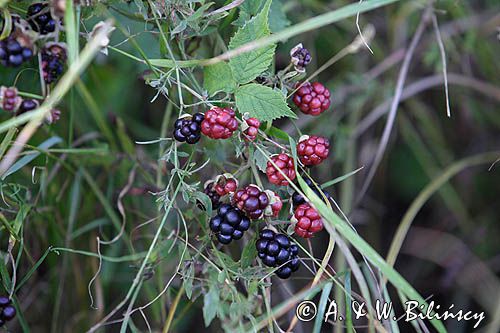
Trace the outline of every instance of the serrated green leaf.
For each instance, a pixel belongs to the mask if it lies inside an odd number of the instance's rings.
[[[238,83],[243,84],[251,81],[268,68],[272,61],[276,45],[272,44],[252,51],[243,53],[230,59],[229,64],[233,72],[233,76]],[[268,0],[259,14],[246,23],[243,27],[239,29],[231,39],[229,45],[229,49],[235,49],[243,45],[252,41],[269,35],[270,33],[268,22],[269,12],[271,0]]]
[[[233,76],[230,66],[226,63],[222,62],[214,65],[208,66],[204,69],[204,88],[208,91],[209,95],[213,95],[219,91],[228,92],[228,93],[233,92],[236,87],[236,83]]]
[[[283,117],[298,118],[295,114],[288,106],[283,95],[279,92],[272,89],[272,88],[253,83],[242,86],[238,89],[235,94],[237,109],[243,114],[248,112],[251,117],[256,117],[262,122],[269,121]]]

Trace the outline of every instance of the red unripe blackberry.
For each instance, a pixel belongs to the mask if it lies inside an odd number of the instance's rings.
[[[308,114],[313,116],[317,116],[329,108],[330,104],[330,92],[325,86],[318,82],[310,83],[306,82],[296,91],[293,97],[293,101],[299,108],[303,113]]]
[[[324,160],[328,157],[330,144],[328,139],[318,136],[305,136],[301,137],[297,146],[297,153],[301,162],[306,166],[312,166],[320,164]]]
[[[6,87],[2,86],[1,88],[0,86],[0,108],[8,112],[15,112],[19,107],[22,101],[22,97],[18,96],[18,92],[16,88],[14,87]]]
[[[253,141],[256,139],[260,125],[260,121],[256,118],[249,118],[244,120],[246,125],[243,130],[244,137],[245,141]]]
[[[265,210],[269,203],[269,199],[266,193],[260,190],[260,188],[255,185],[249,185],[244,188],[240,189],[236,191],[232,198],[232,203],[241,210],[251,219],[257,219],[262,218]]]
[[[272,156],[271,159],[282,172],[287,176],[289,180],[294,180],[296,176],[294,165],[294,161],[292,157],[284,153]],[[270,182],[276,185],[286,186],[290,183],[281,172],[269,161],[267,163],[266,174]]]
[[[277,276],[283,279],[290,277],[291,273],[295,271],[299,268],[298,249],[297,245],[293,244],[285,234],[276,233],[269,229],[262,229],[259,234],[259,238],[256,243],[256,247],[258,254],[258,256],[267,267],[279,267],[276,271]]]
[[[296,223],[295,228],[295,233],[299,236],[305,238],[310,238],[316,233],[323,229],[323,222],[320,215],[315,208],[313,208],[309,203],[305,203],[298,206],[295,210],[294,215],[291,222]]]
[[[265,192],[267,195],[269,199],[269,204],[265,210],[264,212],[264,216],[269,217],[277,217],[283,206],[283,203],[281,199],[278,194],[270,190],[266,190]]]
[[[223,244],[229,244],[233,240],[241,239],[245,231],[249,229],[250,225],[250,221],[241,210],[228,204],[224,204],[219,207],[217,214],[210,220],[209,225],[210,229],[215,233],[218,240]]]
[[[225,173],[225,174],[217,176],[215,180],[214,188],[217,193],[221,196],[235,192],[238,186],[238,181],[231,174],[227,173]]]
[[[235,117],[235,113],[233,109],[227,108],[214,107],[205,113],[205,118],[201,124],[201,130],[203,134],[213,139],[226,139],[232,136],[233,132],[237,130],[238,126],[238,122]]]

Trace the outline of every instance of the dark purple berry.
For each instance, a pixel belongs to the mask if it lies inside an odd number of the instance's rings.
[[[176,140],[180,142],[185,142],[189,144],[195,144],[200,140],[201,136],[201,128],[200,124],[204,117],[202,113],[197,113],[189,118],[190,117],[181,118],[177,119],[174,125],[174,130],[173,135]]]
[[[0,308],[2,308],[12,303],[11,302],[11,301],[9,297],[5,296],[0,296]]]
[[[256,243],[256,247],[258,256],[266,266],[277,268],[276,273],[277,276],[283,279],[290,277],[291,273],[299,268],[298,249],[297,245],[291,243],[290,239],[284,234],[278,234],[269,229],[262,229],[259,234],[259,238]]]
[[[228,204],[222,204],[219,208],[216,215],[210,220],[209,225],[211,231],[215,233],[220,243],[225,244],[229,244],[233,240],[241,239],[244,233],[250,227],[250,220],[245,216],[241,210]]]
[[[16,311],[14,307],[10,305],[4,308],[1,314],[2,318],[3,319],[8,321],[14,318],[16,314]]]
[[[28,7],[27,16],[28,14],[28,22],[34,31],[38,32],[43,35],[50,33],[55,31],[56,25],[56,21],[52,17],[49,8],[47,4],[39,3],[35,3]]]

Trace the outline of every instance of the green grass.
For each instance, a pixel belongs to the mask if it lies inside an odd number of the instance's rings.
[[[217,0],[212,4],[167,0],[163,9],[158,1],[110,1],[87,7],[68,0],[63,18],[64,29],[51,38],[66,43],[68,59],[63,76],[50,87],[40,85],[38,62],[33,60],[16,69],[0,66],[0,86],[16,86],[22,97],[43,100],[38,109],[16,116],[0,110],[0,273],[4,295],[11,296],[18,315],[6,326],[13,332],[148,332],[182,332],[206,330],[212,332],[297,331],[372,332],[471,331],[473,322],[428,320],[414,322],[377,320],[375,306],[377,299],[394,303],[394,316],[401,317],[405,300],[418,300],[425,308],[432,299],[445,308],[456,302],[456,308],[488,313],[481,327],[486,332],[499,332],[500,296],[488,303],[474,285],[498,285],[498,175],[499,88],[496,34],[498,4],[494,1],[479,2],[371,0],[358,1],[273,0],[268,13],[271,32],[258,39],[248,39],[232,50],[229,45],[232,35],[266,6],[264,0],[237,2]],[[214,105],[244,108],[235,97],[244,88],[251,93],[261,78],[248,82],[237,75],[211,78],[213,82],[232,80],[225,92],[210,94],[204,90],[207,66],[225,61],[226,76],[241,54],[258,62],[261,48],[277,45],[270,68],[258,75],[265,79],[261,103],[253,103],[253,108],[276,104],[273,109],[248,110],[277,118],[289,105],[297,119],[285,117],[262,124],[257,142],[248,143],[235,134],[229,141],[204,138],[196,145],[177,144],[172,138],[173,124],[180,114],[204,112]],[[213,204],[203,190],[205,182],[224,172],[235,173],[241,186],[253,183],[277,192],[286,202],[278,218],[254,222],[242,240],[221,247],[207,228]],[[300,247],[301,269],[288,280],[280,280],[256,258],[255,243],[259,229],[267,225],[289,234]],[[290,233],[290,197],[294,190],[302,193],[323,217],[324,230],[308,241]],[[301,114],[291,101],[295,81],[320,81],[332,91],[332,107],[317,118]],[[330,157],[318,167],[304,169],[297,160],[295,145],[301,134],[323,135],[331,140]],[[270,185],[264,172],[271,155],[285,151],[295,159],[297,178],[288,188]],[[29,1],[0,1],[0,40],[13,29],[12,12],[24,17]],[[393,98],[401,93],[396,116],[370,186],[366,186]],[[301,41],[313,54],[305,75],[291,72],[289,50]],[[318,307],[318,316],[312,322],[298,322],[294,310],[301,300],[312,300]],[[443,248],[462,246],[452,257],[435,250],[437,244],[428,244],[424,231],[440,234]],[[406,53],[428,5],[432,16],[411,54]],[[336,300],[343,323],[323,322],[331,300]],[[332,202],[316,195],[303,181],[308,178],[332,195]],[[367,316],[358,320],[350,306],[355,302],[366,302]],[[463,279],[475,266],[463,253],[470,253],[485,274]],[[54,107],[62,111],[59,122],[49,125],[43,120]],[[374,54],[364,46],[356,27],[357,14],[363,35]],[[92,36],[88,34],[100,20],[105,25]],[[100,50],[109,35],[110,41],[106,56]],[[399,72],[407,72],[402,83],[397,84]],[[227,5],[227,13],[212,12]],[[417,246],[426,253],[412,253]],[[34,42],[42,48],[44,39]],[[251,29],[268,31],[264,26]],[[447,117],[448,102],[452,118]]]

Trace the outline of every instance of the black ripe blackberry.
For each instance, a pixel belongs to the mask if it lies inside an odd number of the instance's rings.
[[[304,179],[306,183],[313,191],[316,194],[324,201],[330,199],[330,194],[326,191],[320,191],[313,183],[309,178]],[[306,200],[296,191],[295,191],[292,196],[292,200],[293,206],[294,209],[300,205],[301,204],[306,203]]]
[[[276,233],[269,229],[262,229],[259,234],[260,238],[257,240],[256,245],[259,257],[266,266],[271,267],[279,267],[276,271],[276,275],[282,279],[286,279],[290,277],[291,273],[295,271],[299,268],[298,249],[297,245],[292,243],[288,237],[284,234]]]
[[[18,115],[26,112],[31,111],[35,109],[40,105],[38,101],[34,99],[26,99],[24,100],[23,100],[18,109],[17,113]]]
[[[174,127],[174,132],[173,134],[175,139],[180,142],[185,142],[189,144],[195,144],[200,140],[201,136],[201,123],[204,119],[204,115],[201,113],[197,113],[190,117],[182,117],[176,120]]]
[[[8,296],[0,296],[0,327],[4,325],[6,322],[11,320],[15,317],[16,313],[16,309],[12,306],[11,301]]]
[[[249,229],[250,225],[250,221],[241,210],[228,204],[224,204],[219,207],[217,214],[210,220],[209,225],[210,228],[215,234],[220,243],[225,244],[229,244],[233,240],[241,239],[245,231]]]
[[[47,4],[39,3],[34,3],[28,7],[27,13],[28,17],[28,21],[32,29],[37,32],[44,35],[50,33],[54,32],[56,27],[57,22],[53,19],[51,14],[50,9]]]
[[[65,47],[61,44],[53,43],[43,48],[41,52],[42,60],[42,70],[44,81],[48,84],[55,82],[63,73],[65,62],[66,64],[67,55]]]
[[[220,196],[216,191],[214,188],[214,182],[212,181],[213,182],[209,182],[206,184],[203,192],[210,198],[212,204],[212,208],[213,210],[218,209],[221,203],[220,200]],[[199,200],[198,204],[198,208],[206,210],[206,208]]]
[[[28,61],[33,56],[33,52],[29,47],[24,47],[14,38],[11,36],[6,39],[1,41],[0,42],[0,64],[6,67],[16,67],[20,66],[23,62]]]

